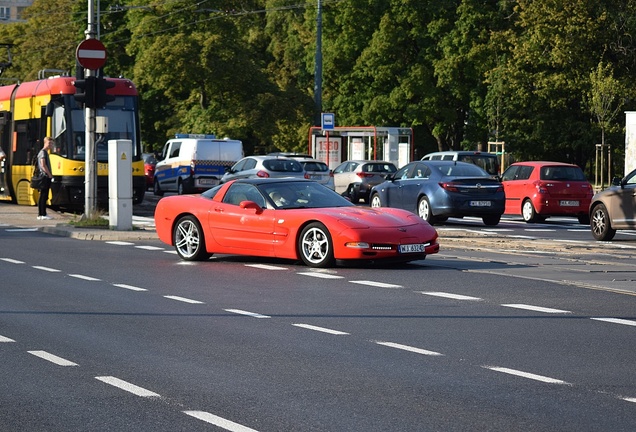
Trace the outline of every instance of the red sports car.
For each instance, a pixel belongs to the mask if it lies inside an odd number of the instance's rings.
[[[431,225],[409,211],[390,208],[370,208],[355,205],[332,190],[316,182],[300,179],[244,179],[227,182],[198,195],[170,196],[159,200],[155,213],[155,223],[158,236],[164,242],[174,246],[179,256],[185,260],[205,260],[213,254],[235,254],[301,260],[310,267],[330,267],[340,260],[393,260],[405,262],[424,258],[439,251],[438,234]]]

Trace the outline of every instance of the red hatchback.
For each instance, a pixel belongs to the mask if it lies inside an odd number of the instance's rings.
[[[570,164],[555,162],[538,161],[536,162],[520,162],[510,165],[502,175],[502,181],[506,197],[505,214],[521,215],[527,223],[544,221],[548,216],[568,216],[577,217],[581,224],[589,224],[589,207],[593,194],[593,189],[580,167]]]

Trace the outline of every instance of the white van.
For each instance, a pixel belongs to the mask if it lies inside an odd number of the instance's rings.
[[[486,171],[492,176],[498,176],[500,173],[500,168],[498,159],[496,155],[492,153],[475,151],[441,151],[427,154],[420,160],[447,160],[471,163],[480,167]]]
[[[240,140],[218,139],[213,135],[204,134],[176,134],[174,139],[167,140],[155,169],[153,189],[155,195],[161,196],[168,191],[173,191],[179,194],[190,193],[200,193],[218,184],[221,178],[230,167],[244,156],[243,145]]]

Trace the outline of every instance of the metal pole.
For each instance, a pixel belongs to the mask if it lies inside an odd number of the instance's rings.
[[[85,145],[86,149],[85,158],[85,203],[84,218],[91,219],[95,216],[97,207],[97,166],[95,146],[95,109],[87,107],[85,109]],[[88,0],[88,13],[87,22],[86,39],[95,39],[95,31],[93,22],[93,18],[95,14],[94,7],[94,0]],[[94,71],[85,68],[84,75],[85,79],[94,75]]]
[[[317,0],[316,36],[315,68],[314,83],[315,120],[315,124],[316,126],[321,124],[322,101],[322,23],[322,0]]]

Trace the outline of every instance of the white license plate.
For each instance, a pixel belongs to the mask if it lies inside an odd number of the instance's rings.
[[[322,180],[323,176],[321,175],[310,175],[310,179],[313,180]]]
[[[399,245],[399,253],[420,253],[425,252],[425,244],[406,244],[402,245]]]
[[[561,200],[560,202],[560,206],[574,207],[579,206],[579,201],[565,200]]]
[[[201,179],[197,181],[200,185],[207,186],[214,186],[218,184],[218,180],[212,179]]]
[[[492,205],[491,201],[470,201],[470,206],[477,207],[489,207]]]

